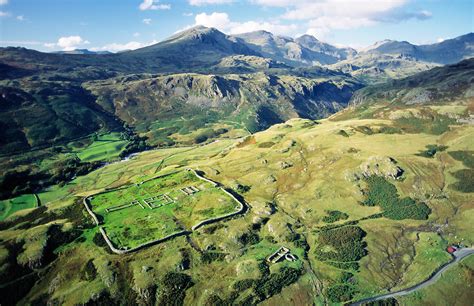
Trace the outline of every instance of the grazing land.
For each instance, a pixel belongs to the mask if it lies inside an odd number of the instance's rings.
[[[4,220],[4,219],[18,211],[25,209],[33,208],[37,206],[37,201],[34,195],[28,194],[22,195],[11,199],[0,201],[0,220]]]
[[[120,133],[111,133],[97,136],[92,143],[85,148],[77,151],[77,155],[81,161],[85,162],[89,162],[103,160],[111,160],[119,158],[120,154],[126,146],[128,142],[120,137]]]
[[[140,183],[104,192],[89,198],[93,210],[97,215],[112,242],[120,248],[125,249],[133,248],[148,242],[163,238],[179,231],[188,230],[202,221],[226,215],[239,210],[238,203],[216,186],[197,177],[193,171],[183,170]]]

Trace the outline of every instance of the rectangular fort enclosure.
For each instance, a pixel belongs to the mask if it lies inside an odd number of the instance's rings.
[[[192,171],[180,171],[143,182],[107,191],[88,198],[92,210],[99,220],[108,237],[115,247],[125,250],[134,248],[143,244],[157,240],[182,231],[190,230],[199,223],[235,212],[239,209],[239,203],[224,191],[210,182],[200,178]]]

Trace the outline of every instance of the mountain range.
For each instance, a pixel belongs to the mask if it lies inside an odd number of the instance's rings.
[[[267,58],[273,61],[273,66],[284,65],[291,67],[311,67],[315,65],[323,66],[356,75],[361,73],[357,70],[372,68],[372,73],[391,78],[405,76],[440,65],[456,63],[466,58],[474,56],[474,34],[470,33],[459,37],[434,44],[417,46],[405,41],[396,41],[388,40],[378,43],[371,48],[359,52],[350,48],[339,48],[320,41],[309,35],[293,38],[275,35],[265,31],[259,31],[236,35],[227,35],[213,28],[198,26],[179,33],[157,44],[131,51],[127,51],[115,54],[101,54],[84,50],[67,51],[56,54],[47,54],[21,48],[0,48],[0,61],[16,68],[25,68],[29,63],[54,68],[63,66],[86,67],[98,67],[122,72],[133,73],[207,72],[218,71],[219,63],[229,56],[249,56]],[[406,68],[412,64],[419,68],[414,70]],[[390,73],[390,68],[398,73]]]
[[[253,132],[294,117],[316,119],[325,117],[345,107],[354,92],[362,87],[386,80],[404,77],[442,65],[456,62],[474,56],[474,33],[468,34],[436,44],[418,46],[405,42],[386,40],[360,52],[350,48],[339,48],[320,41],[309,35],[293,38],[274,35],[264,30],[237,35],[227,35],[215,29],[198,26],[176,34],[161,42],[144,48],[112,54],[78,50],[59,53],[44,53],[23,48],[0,48],[0,88],[3,103],[0,113],[2,128],[2,152],[7,153],[40,147],[85,136],[97,131],[118,129],[126,124],[146,136],[152,145],[172,144],[178,139],[170,140],[171,131],[175,131],[181,123],[178,118],[189,120],[197,116],[201,118],[200,124],[192,124],[191,131],[226,120],[242,126]],[[31,116],[31,110],[42,116]]]

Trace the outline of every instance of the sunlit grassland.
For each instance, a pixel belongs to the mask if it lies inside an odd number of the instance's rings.
[[[117,159],[122,150],[124,149],[128,142],[120,138],[120,133],[114,132],[98,136],[96,140],[86,147],[75,152],[81,161],[88,162],[100,160],[110,160]]]
[[[474,281],[474,257],[471,256],[464,259],[459,263],[451,267],[443,273],[440,279],[435,283],[416,292],[402,297],[398,297],[397,299],[400,305],[435,305],[440,304],[441,301],[447,301],[448,304],[459,305],[470,305],[474,299],[474,292],[472,289],[472,285]]]
[[[205,290],[216,292],[224,298],[235,281],[245,279],[258,279],[257,264],[281,246],[288,246],[300,259],[297,263],[281,262],[270,269],[275,272],[282,266],[298,266],[305,263],[304,251],[287,238],[291,232],[304,234],[310,247],[307,262],[311,263],[317,276],[325,288],[337,283],[344,272],[353,272],[357,290],[356,299],[371,296],[392,288],[404,288],[423,278],[446,260],[445,244],[460,242],[471,244],[473,235],[471,223],[474,211],[472,194],[460,193],[448,187],[456,180],[450,173],[466,167],[461,162],[452,158],[448,152],[455,150],[472,150],[472,127],[457,126],[442,135],[401,133],[397,134],[376,133],[369,135],[356,128],[364,125],[376,131],[381,125],[393,124],[390,120],[371,119],[338,121],[322,120],[317,124],[309,120],[298,119],[274,126],[267,130],[253,135],[246,140],[221,139],[206,145],[144,151],[128,161],[114,163],[77,178],[63,187],[56,186],[40,194],[41,200],[52,210],[74,200],[102,191],[140,182],[158,175],[184,170],[188,167],[204,171],[207,177],[235,189],[239,184],[251,187],[243,195],[251,208],[246,215],[221,223],[211,234],[202,229],[189,235],[201,249],[223,254],[221,259],[208,263],[199,260],[200,254],[188,247],[193,257],[192,268],[189,273],[197,284],[187,291],[187,300],[199,296]],[[428,220],[391,220],[384,218],[360,220],[381,212],[380,206],[369,207],[360,205],[365,198],[360,190],[366,187],[363,181],[355,182],[349,179],[346,173],[358,170],[361,164],[374,156],[392,157],[405,172],[400,180],[387,179],[396,187],[400,197],[410,197],[426,203],[432,210]],[[133,207],[110,213],[110,222],[106,213],[104,227],[118,245],[132,246],[165,233],[163,226],[167,225],[170,231],[177,229],[173,216],[177,216],[186,226],[193,225],[185,220],[197,220],[203,216],[197,212],[206,210],[212,202],[199,199],[199,208],[188,210],[184,207],[173,206],[157,208],[147,215],[141,207]],[[365,231],[368,254],[359,261],[359,271],[337,268],[316,259],[314,252],[319,248],[317,231],[328,224],[323,220],[328,210],[338,210],[348,215],[348,219],[336,221],[333,226],[355,221]],[[178,250],[186,245],[183,237],[165,243],[167,252],[160,246],[137,252],[133,270],[134,278],[141,289],[161,275],[158,268],[147,274],[141,271],[141,267],[160,254],[160,262],[153,264],[163,270],[179,261]],[[243,246],[239,239],[243,234],[252,231],[253,224],[262,224],[258,232],[259,242]],[[435,155],[432,159],[415,155],[431,144],[447,145],[448,149]],[[108,197],[108,205],[115,205],[116,200],[129,201],[136,192]],[[95,246],[91,240],[97,231],[88,230],[83,233],[86,245]],[[307,273],[292,288],[310,288]],[[295,292],[285,289],[276,301],[288,300]],[[435,225],[443,225],[443,242],[434,233]],[[128,238],[122,235],[126,227],[130,227]],[[211,276],[223,275],[217,284]],[[337,134],[341,130],[347,131],[348,138]],[[94,256],[103,256],[104,250],[100,249]],[[155,192],[149,192],[138,196],[143,198]],[[213,193],[205,196],[213,200]],[[161,209],[163,215],[154,216]],[[109,223],[115,228],[107,229]],[[425,194],[437,196],[431,198]],[[115,269],[109,266],[105,270]]]
[[[181,171],[170,175],[154,179],[139,185],[132,185],[126,188],[103,193],[93,197],[91,201],[92,208],[97,215],[103,219],[104,227],[112,241],[121,247],[135,247],[141,244],[161,238],[181,230],[188,230],[193,226],[204,220],[224,215],[237,210],[238,204],[221,190],[208,183],[197,178],[191,171]],[[167,195],[174,201],[152,209],[146,205],[145,200],[162,195]],[[116,206],[129,204],[134,201],[139,201],[142,206],[137,204],[117,211],[105,211]],[[193,186],[199,189],[197,193],[190,195],[185,195],[180,189]]]
[[[25,194],[27,195],[22,195],[15,198],[0,201],[0,221],[5,219],[16,212],[22,210],[36,207],[37,203],[35,196],[31,194]]]

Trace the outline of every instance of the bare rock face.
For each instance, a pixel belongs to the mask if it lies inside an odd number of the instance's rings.
[[[281,169],[285,169],[289,168],[293,166],[290,162],[282,161],[278,163],[280,164],[279,165]]]
[[[265,177],[264,183],[267,184],[271,184],[277,181],[276,177],[273,175],[269,175],[266,179]]]
[[[362,176],[367,177],[374,175],[384,177],[388,179],[398,179],[402,176],[404,172],[402,168],[398,166],[396,161],[390,157],[384,157],[374,156],[369,158],[367,162],[363,163],[360,167],[360,169]]]

